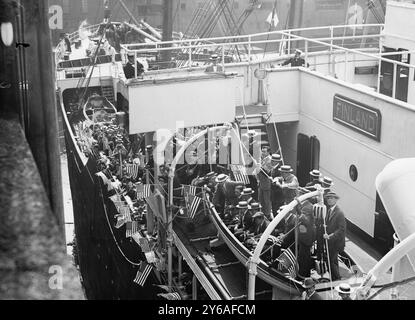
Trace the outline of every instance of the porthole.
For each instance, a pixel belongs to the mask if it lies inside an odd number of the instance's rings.
[[[351,180],[355,182],[356,181],[358,177],[358,173],[357,169],[355,165],[351,165],[349,168],[349,175]]]

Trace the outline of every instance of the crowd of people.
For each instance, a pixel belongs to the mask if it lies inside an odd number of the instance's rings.
[[[315,217],[313,206],[317,201],[316,197],[306,200],[277,225],[271,236],[269,245],[277,244],[264,259],[276,264],[281,250],[289,248],[296,248],[298,264],[297,280],[303,281],[311,277],[311,270],[315,268],[311,255],[317,256],[317,260],[328,260],[330,274],[333,281],[341,279],[338,262],[338,254],[344,250],[346,225],[344,214],[337,203],[339,196],[331,190],[333,183],[329,177],[323,177],[318,170],[311,170],[310,175],[310,182],[301,188],[291,166],[283,163],[281,155],[272,152],[268,145],[261,149],[261,161],[256,164],[251,176],[256,179],[256,184],[246,184],[246,182],[236,181],[232,171],[217,165],[213,172],[211,166],[198,164],[196,151],[191,152],[191,161],[178,167],[173,181],[175,190],[180,190],[180,185],[191,185],[208,194],[221,218],[238,239],[249,249],[254,249],[259,239],[273,218],[289,203],[305,191],[310,191],[317,184],[324,188],[324,202],[327,208],[326,217]],[[153,185],[157,182],[166,196],[170,168],[168,164],[159,165],[156,179],[152,146],[143,147],[143,139],[139,135],[131,136],[115,123],[105,125],[96,124],[84,125],[79,124],[75,127],[80,148],[86,152],[90,149],[97,157],[98,170],[123,194],[128,196],[142,213],[146,204],[137,200],[137,188],[141,183]],[[175,191],[175,203],[179,208],[183,204],[181,191]],[[135,171],[127,169],[135,164]]]

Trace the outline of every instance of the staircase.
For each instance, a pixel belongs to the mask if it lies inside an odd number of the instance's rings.
[[[240,135],[244,134],[248,131],[255,130],[256,134],[260,135],[260,139],[261,145],[270,145],[272,153],[282,153],[279,139],[275,124],[271,122],[268,122],[270,115],[267,111],[267,106],[265,105],[261,106],[253,105],[252,106],[238,107],[236,109],[236,120],[238,124]]]
[[[103,96],[108,99],[107,100],[113,104],[115,103],[114,92],[114,90],[112,86],[102,86],[101,88],[102,96]]]

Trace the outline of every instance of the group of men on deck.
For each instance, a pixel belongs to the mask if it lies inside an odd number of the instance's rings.
[[[222,174],[218,175],[216,179],[217,184],[213,199],[213,203],[225,222],[239,240],[244,241],[247,247],[254,246],[256,242],[251,239],[258,240],[269,224],[282,208],[300,195],[304,188],[300,188],[297,177],[293,173],[291,166],[284,164],[279,154],[271,154],[271,148],[267,146],[261,149],[261,162],[256,164],[253,173],[256,177],[258,186],[257,195],[252,185],[246,185],[242,182],[232,181],[228,175]],[[338,262],[338,254],[344,250],[345,242],[346,223],[344,214],[337,204],[339,196],[330,189],[334,182],[328,177],[323,177],[318,170],[311,170],[310,175],[310,181],[305,187],[310,190],[317,184],[324,188],[324,203],[327,209],[326,217],[315,217],[313,205],[318,201],[314,198],[310,199],[297,206],[296,211],[290,213],[287,218],[278,224],[272,235],[276,237],[282,248],[288,248],[293,245],[297,237],[297,253],[299,268],[297,277],[302,280],[310,276],[312,265],[311,252],[312,248],[317,240],[317,254],[322,257],[324,252],[329,261],[331,276],[332,281],[341,279]],[[295,230],[298,227],[296,238]]]

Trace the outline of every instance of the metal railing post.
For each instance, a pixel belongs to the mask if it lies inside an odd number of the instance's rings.
[[[223,43],[222,45],[222,72],[226,71],[225,70],[225,48],[224,50],[225,45]]]
[[[249,34],[248,39],[248,61],[250,64],[251,58],[251,37]]]
[[[329,56],[329,64],[328,69],[329,75],[334,74],[334,70],[333,72],[332,67],[333,67],[332,60],[333,42],[334,32],[333,26],[330,26],[330,39]]]
[[[382,59],[381,61],[381,56],[379,56],[378,69],[378,73],[377,86],[377,90],[378,94],[380,92],[380,88],[381,74],[381,65]]]
[[[348,67],[347,69],[348,65],[348,51],[345,51],[344,60],[345,58],[344,63],[344,81],[347,81]]]
[[[307,67],[308,59],[308,42],[309,41],[305,40],[305,49],[304,47],[305,51],[305,67]]]
[[[137,78],[137,72],[138,74],[137,70],[138,72],[137,67],[137,53],[138,52],[134,51],[134,66],[135,74],[135,78]]]
[[[193,67],[192,66],[192,42],[190,39],[189,44],[189,58],[188,60],[189,64],[189,68]]]
[[[397,64],[395,63],[393,63],[393,78],[392,82],[393,80],[392,87],[392,98],[395,98],[396,92],[396,87],[397,71]]]
[[[291,53],[291,30],[289,30],[288,33],[288,44],[287,46],[288,50],[287,48],[288,52],[287,51],[288,55]]]

